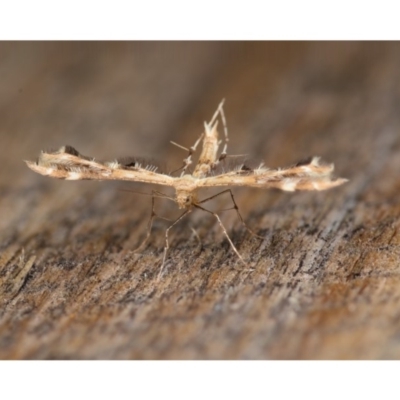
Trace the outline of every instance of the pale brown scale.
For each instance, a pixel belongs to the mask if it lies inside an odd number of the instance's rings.
[[[211,171],[215,166],[218,158],[217,155],[219,146],[218,133],[217,129],[218,121],[211,127],[206,123],[204,124],[205,130],[203,140],[203,145],[201,153],[199,157],[198,162],[192,176],[196,178],[203,178],[209,175]]]

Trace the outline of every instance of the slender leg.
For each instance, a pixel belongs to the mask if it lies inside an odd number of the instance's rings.
[[[193,206],[213,215],[216,218],[222,229],[224,234],[228,240],[233,250],[244,265],[247,266],[247,265],[238,251],[231,240],[226,230],[226,229],[222,223],[222,222],[217,214],[200,206],[196,204],[196,205]]]
[[[223,99],[220,103],[211,120],[208,125],[211,127],[214,123],[218,116],[220,115],[223,123],[225,140],[225,144],[221,154],[220,155],[217,162],[221,161],[226,158],[227,154],[227,143],[229,142],[228,133],[225,115],[223,109],[223,105],[226,99]],[[204,134],[202,133],[197,140],[193,146],[188,149],[180,144],[171,141],[171,143],[180,148],[189,152],[188,156],[183,161],[183,166],[176,170],[171,173],[174,173],[178,171],[182,169],[181,176],[183,176],[186,172],[187,168],[192,164],[192,156],[195,152],[199,144],[203,138]]]
[[[255,236],[259,238],[264,239],[265,238],[259,235],[258,235],[247,226],[242,217],[239,211],[239,209],[234,199],[233,193],[232,193],[231,189],[228,189],[223,191],[205,199],[201,200],[198,204],[200,204],[204,203],[221,195],[226,193],[230,193],[231,199],[233,203],[233,208],[225,209],[228,210],[234,209],[236,211],[237,215],[241,222],[248,232]]]
[[[167,229],[165,233],[165,244],[163,258],[161,267],[158,276],[157,280],[159,280],[161,277],[165,263],[167,254],[169,247],[168,235],[171,228],[173,227],[180,221],[189,213],[193,210],[189,209],[186,209],[184,213],[179,216]]]
[[[142,242],[135,250],[133,250],[134,253],[139,251],[146,243],[151,235],[151,231],[153,223],[155,217],[157,217],[161,219],[168,220],[167,218],[161,217],[156,214],[154,210],[155,202],[155,196],[153,195],[161,195],[166,196],[162,193],[154,190],[152,190],[152,205],[150,218],[147,225],[147,231],[145,239]]]
[[[225,99],[223,99],[218,106],[211,120],[210,121],[207,125],[211,127],[214,124],[219,114],[221,117],[224,129],[225,142],[224,147],[218,159],[215,163],[216,166],[220,161],[221,161],[226,158],[227,154],[227,145],[229,141],[227,125],[225,115],[223,110],[223,106],[225,101]]]
[[[218,116],[221,112],[222,108],[223,110],[223,104],[224,106],[225,99],[223,99],[219,104],[216,111],[215,112],[212,118],[209,123],[210,126],[213,125]]]
[[[223,110],[223,106],[225,99],[223,99],[219,105],[217,110],[219,113],[221,117],[224,129],[225,142],[224,147],[219,157],[218,162],[221,161],[226,158],[227,154],[227,148],[229,140],[228,133],[227,125],[225,115]]]
[[[171,173],[173,173],[178,172],[176,171],[182,170],[181,176],[183,176],[185,173],[187,169],[192,163],[192,156],[196,150],[199,144],[203,137],[203,133],[202,133],[197,140],[193,146],[192,146],[188,149],[183,146],[179,145],[179,144],[172,141],[170,142],[173,144],[178,147],[187,151],[188,151],[188,156],[183,161],[183,166],[176,170]]]

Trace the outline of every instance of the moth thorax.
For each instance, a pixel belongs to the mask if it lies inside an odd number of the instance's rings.
[[[194,204],[197,202],[197,198],[196,193],[189,191],[178,191],[176,195],[176,201],[180,209],[189,208]]]

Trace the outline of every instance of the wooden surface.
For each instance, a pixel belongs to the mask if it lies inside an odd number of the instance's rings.
[[[400,51],[399,43],[0,43],[0,127],[2,171],[0,175],[0,359],[398,359],[400,355]],[[246,221],[263,239],[249,235],[231,211],[223,212],[223,220],[235,245],[248,263],[247,269],[240,263],[212,217],[197,211],[172,230],[170,252],[162,279],[157,282],[168,221],[157,220],[148,245],[137,255],[133,251],[144,237],[151,207],[150,198],[124,190],[151,192],[145,185],[104,182],[70,182],[53,180],[32,173],[21,160],[36,158],[40,150],[71,144],[84,154],[103,159],[129,155],[147,156],[163,161],[171,170],[180,166],[185,152],[169,144],[170,140],[191,147],[223,96],[230,135],[229,154],[248,154],[272,167],[284,166],[313,154],[335,163],[337,175],[351,179],[346,185],[323,193],[293,193],[240,189],[233,192]],[[157,200],[157,214],[172,219],[178,214],[173,203]],[[229,199],[218,199],[212,207],[217,210],[230,206]]]

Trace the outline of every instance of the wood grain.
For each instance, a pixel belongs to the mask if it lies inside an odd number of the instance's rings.
[[[0,69],[3,77],[0,92],[0,126],[2,171],[0,178],[0,359],[400,359],[400,79],[400,48],[398,43],[173,42],[119,43],[0,43]],[[212,217],[196,211],[171,233],[171,248],[163,278],[157,282],[167,221],[157,219],[149,243],[139,254],[133,251],[144,237],[151,207],[150,198],[124,190],[151,192],[150,186],[107,182],[69,182],[46,179],[29,171],[22,160],[35,158],[41,150],[71,144],[83,153],[103,160],[128,155],[147,156],[162,160],[170,170],[181,165],[185,152],[169,144],[171,140],[190,147],[201,132],[203,120],[209,119],[223,96],[230,135],[229,154],[248,154],[272,167],[287,165],[313,154],[335,163],[337,174],[350,180],[346,185],[323,193],[292,193],[241,189],[234,192],[246,223],[264,239],[250,236],[231,211],[223,212],[223,220],[235,245],[248,263],[248,269],[240,263]],[[174,204],[158,200],[156,213],[173,220],[178,213]],[[212,207],[216,210],[231,206],[228,198],[217,200]]]

